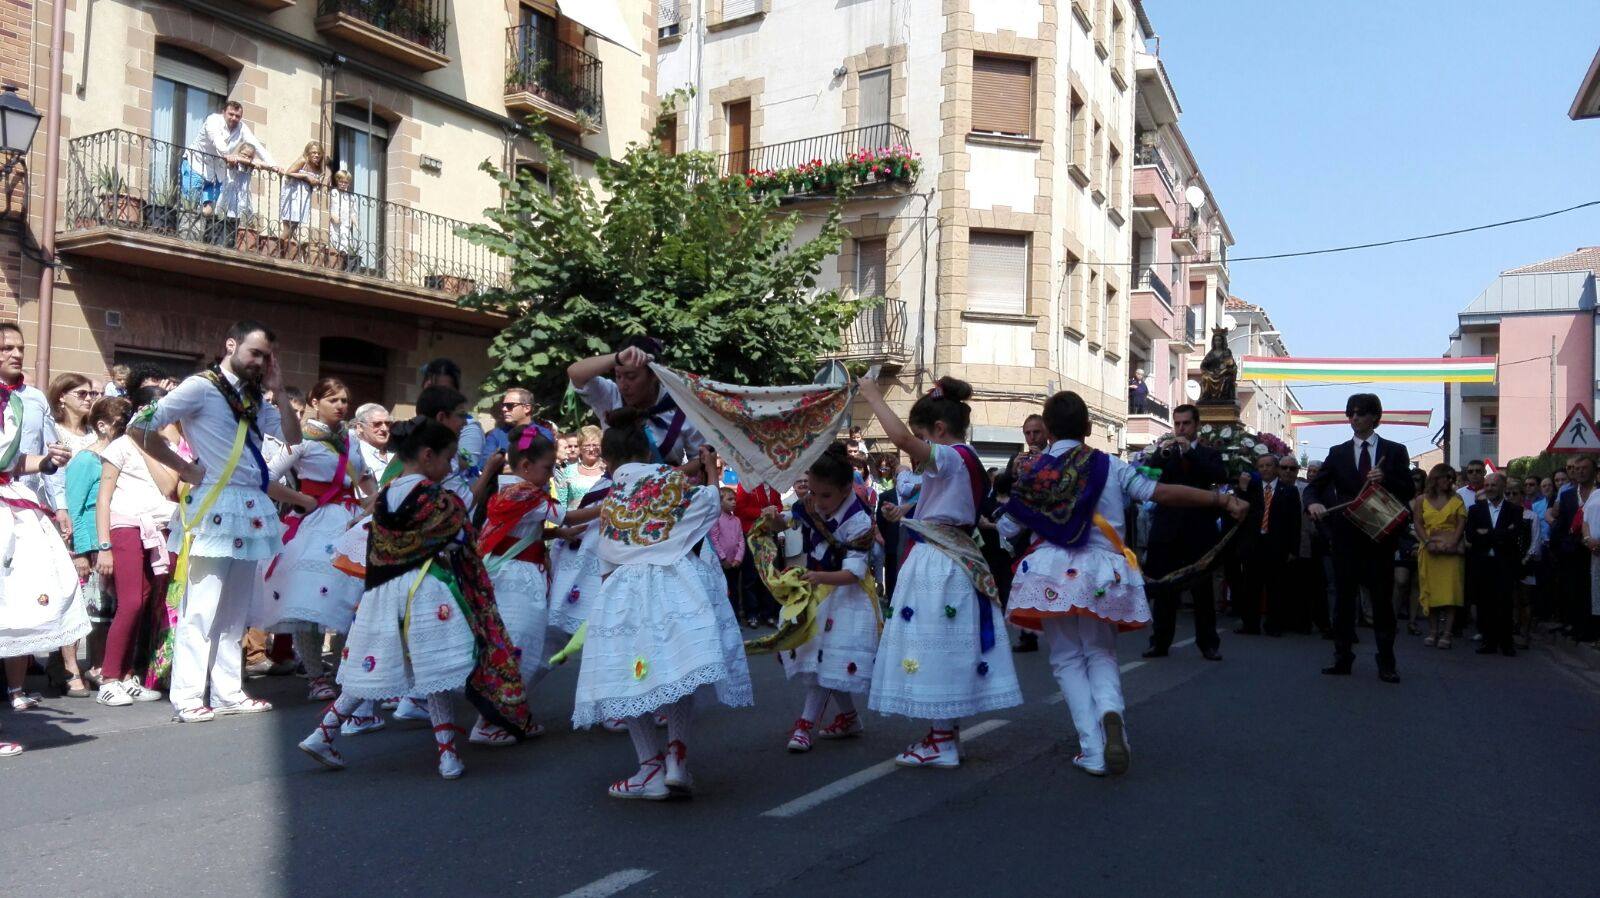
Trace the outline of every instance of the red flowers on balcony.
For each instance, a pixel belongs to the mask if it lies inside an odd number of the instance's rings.
[[[734,184],[742,183],[744,188],[758,192],[776,192],[796,194],[837,192],[841,188],[883,183],[914,183],[921,171],[920,155],[903,145],[852,150],[843,159],[828,161],[818,158],[790,167],[771,169],[748,169],[742,174],[729,175],[724,181]]]

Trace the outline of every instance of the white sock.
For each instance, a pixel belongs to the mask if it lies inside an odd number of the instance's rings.
[[[633,741],[639,763],[642,764],[664,753],[652,714],[647,714],[634,717],[623,720]]]
[[[455,736],[454,728],[440,731],[440,727],[453,725],[454,718],[453,714],[454,708],[451,694],[444,692],[432,693],[427,697],[426,704],[431,724],[434,728],[434,736],[437,743],[442,745],[453,743]]]
[[[667,718],[667,734],[669,742],[677,742],[687,746],[693,713],[693,696],[691,695],[675,702],[663,708]]]
[[[334,737],[343,721],[351,716],[362,705],[362,700],[346,695],[341,694],[328,706],[319,722],[320,726],[312,732],[312,738],[332,745]]]
[[[814,723],[818,721],[825,710],[830,691],[823,687],[817,685],[813,685],[808,688],[801,716],[804,720]]]

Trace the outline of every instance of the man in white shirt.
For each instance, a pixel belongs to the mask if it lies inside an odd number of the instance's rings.
[[[567,369],[571,386],[594,412],[602,428],[608,427],[606,417],[612,411],[626,405],[644,414],[646,431],[651,443],[654,462],[676,466],[695,463],[705,439],[673,400],[648,366],[664,350],[659,342],[646,336],[626,340],[619,352],[576,361]]]
[[[174,470],[190,487],[172,521],[169,550],[190,554],[186,587],[175,625],[170,695],[178,722],[207,722],[217,715],[265,712],[272,706],[243,693],[241,642],[260,575],[259,561],[270,559],[281,544],[282,526],[267,495],[270,474],[260,448],[264,437],[272,434],[291,447],[301,442],[300,428],[283,387],[275,355],[275,334],[257,322],[241,321],[229,331],[221,364],[188,379],[130,422],[128,434],[152,459]],[[185,461],[158,433],[176,420],[198,461]],[[264,401],[263,392],[274,395],[277,407]]]
[[[381,476],[391,459],[391,453],[387,450],[391,421],[389,411],[377,403],[365,403],[357,409],[353,418],[359,440],[358,445],[366,469],[374,473],[375,477]]]
[[[1466,484],[1456,491],[1469,511],[1482,495],[1485,487],[1486,466],[1484,461],[1479,459],[1472,459],[1465,463],[1465,474]]]
[[[221,113],[213,113],[205,119],[201,130],[184,154],[180,174],[184,196],[202,202],[204,214],[211,215],[211,208],[221,194],[224,177],[227,167],[242,166],[279,170],[263,143],[259,141],[244,121],[242,103],[229,99]],[[247,143],[256,151],[253,159],[239,153],[239,147]]]
[[[0,381],[10,393],[20,398],[22,405],[22,433],[18,451],[23,455],[45,455],[49,447],[60,442],[48,399],[43,391],[25,382],[24,360],[25,344],[21,329],[9,324],[0,330]],[[47,473],[25,475],[19,479],[39,495],[39,501],[53,510],[57,525],[66,541],[71,539],[71,521],[66,509],[64,472],[58,469]]]

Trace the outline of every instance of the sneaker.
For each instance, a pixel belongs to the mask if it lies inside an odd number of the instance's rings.
[[[196,706],[175,711],[171,720],[182,723],[207,722],[214,720],[216,715],[212,708],[205,706]]]
[[[340,733],[346,736],[351,736],[374,732],[383,729],[386,725],[385,721],[379,716],[363,716],[351,715],[341,724]]]
[[[686,754],[686,747],[682,741],[675,740],[669,743],[664,757],[665,767],[665,784],[671,797],[678,799],[692,798],[693,778],[687,769]]]
[[[133,704],[133,700],[122,682],[118,681],[112,681],[102,685],[96,697],[97,703],[110,707],[121,707]]]
[[[21,744],[10,742],[0,741],[0,757],[12,757],[20,754],[24,750]]]
[[[896,763],[901,766],[917,767],[955,768],[959,766],[959,750],[956,743],[956,737],[954,731],[930,729],[924,739],[911,745],[896,758]]]
[[[314,677],[310,682],[307,697],[309,701],[318,702],[332,701],[338,694],[331,681],[326,676]]]
[[[1120,713],[1113,711],[1106,713],[1101,720],[1106,739],[1105,762],[1107,771],[1115,776],[1127,773],[1130,761],[1130,752],[1126,739],[1123,719]]]
[[[429,721],[430,717],[426,701],[404,696],[399,702],[395,709],[393,716],[396,720]]]
[[[1092,776],[1099,777],[1103,777],[1107,775],[1107,770],[1105,766],[1099,765],[1095,765],[1088,763],[1084,755],[1078,754],[1072,760],[1072,764],[1079,769]]]
[[[851,712],[838,714],[833,722],[828,726],[818,731],[818,738],[833,740],[862,736],[865,731],[857,712]]]
[[[318,732],[314,733],[298,744],[298,748],[316,760],[325,767],[335,770],[343,770],[346,766],[345,761],[332,744],[324,740]]]
[[[796,720],[793,730],[787,744],[787,750],[791,753],[804,753],[809,751],[813,745],[809,732],[815,725],[810,721],[802,718]]]
[[[609,795],[616,798],[661,801],[671,797],[664,775],[664,755],[658,755],[643,763],[633,776],[613,783],[608,790]]]
[[[216,716],[227,716],[259,713],[271,711],[273,706],[267,701],[257,699],[247,698],[238,702],[216,706],[211,708]]]
[[[127,695],[135,702],[151,702],[163,699],[163,693],[158,690],[146,688],[139,684],[137,680],[130,678],[121,683]]]
[[[245,665],[243,672],[246,679],[257,679],[268,675],[273,668],[273,662],[266,660],[262,660]]]

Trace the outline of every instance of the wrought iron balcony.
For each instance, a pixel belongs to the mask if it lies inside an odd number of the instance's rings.
[[[1149,165],[1155,167],[1167,187],[1169,194],[1173,189],[1173,180],[1165,160],[1158,147],[1151,145],[1136,146],[1135,153],[1135,166]]]
[[[573,45],[546,37],[546,33],[529,26],[507,28],[507,66],[505,89],[507,106],[531,111],[535,109],[575,123],[579,115],[598,127],[603,118],[602,63],[598,58]]]
[[[1147,415],[1165,422],[1171,422],[1171,410],[1167,404],[1151,396],[1147,396],[1141,399],[1130,396],[1128,403],[1128,414],[1133,415]]]
[[[1172,297],[1170,289],[1167,283],[1157,272],[1155,266],[1144,266],[1139,271],[1135,289],[1152,291],[1170,307],[1172,303]]]
[[[796,194],[816,194],[835,193],[842,187],[857,189],[877,185],[908,185],[915,182],[921,167],[920,158],[911,150],[908,131],[898,126],[884,123],[722,154],[719,158],[719,170],[723,176],[733,178],[743,176],[751,189]]]
[[[840,349],[829,355],[836,359],[892,365],[902,364],[910,358],[906,343],[907,323],[905,302],[900,300],[884,300],[877,305],[862,310],[843,334]]]
[[[319,0],[316,27],[325,34],[355,43],[424,71],[442,67],[450,61],[445,55],[448,24],[444,0]]]
[[[430,313],[475,320],[482,314],[456,309],[456,297],[506,282],[502,260],[458,234],[466,223],[369,196],[291,178],[268,169],[256,169],[127,131],[110,130],[69,141],[65,219],[59,244],[64,251],[210,278],[415,311],[418,300]]]

